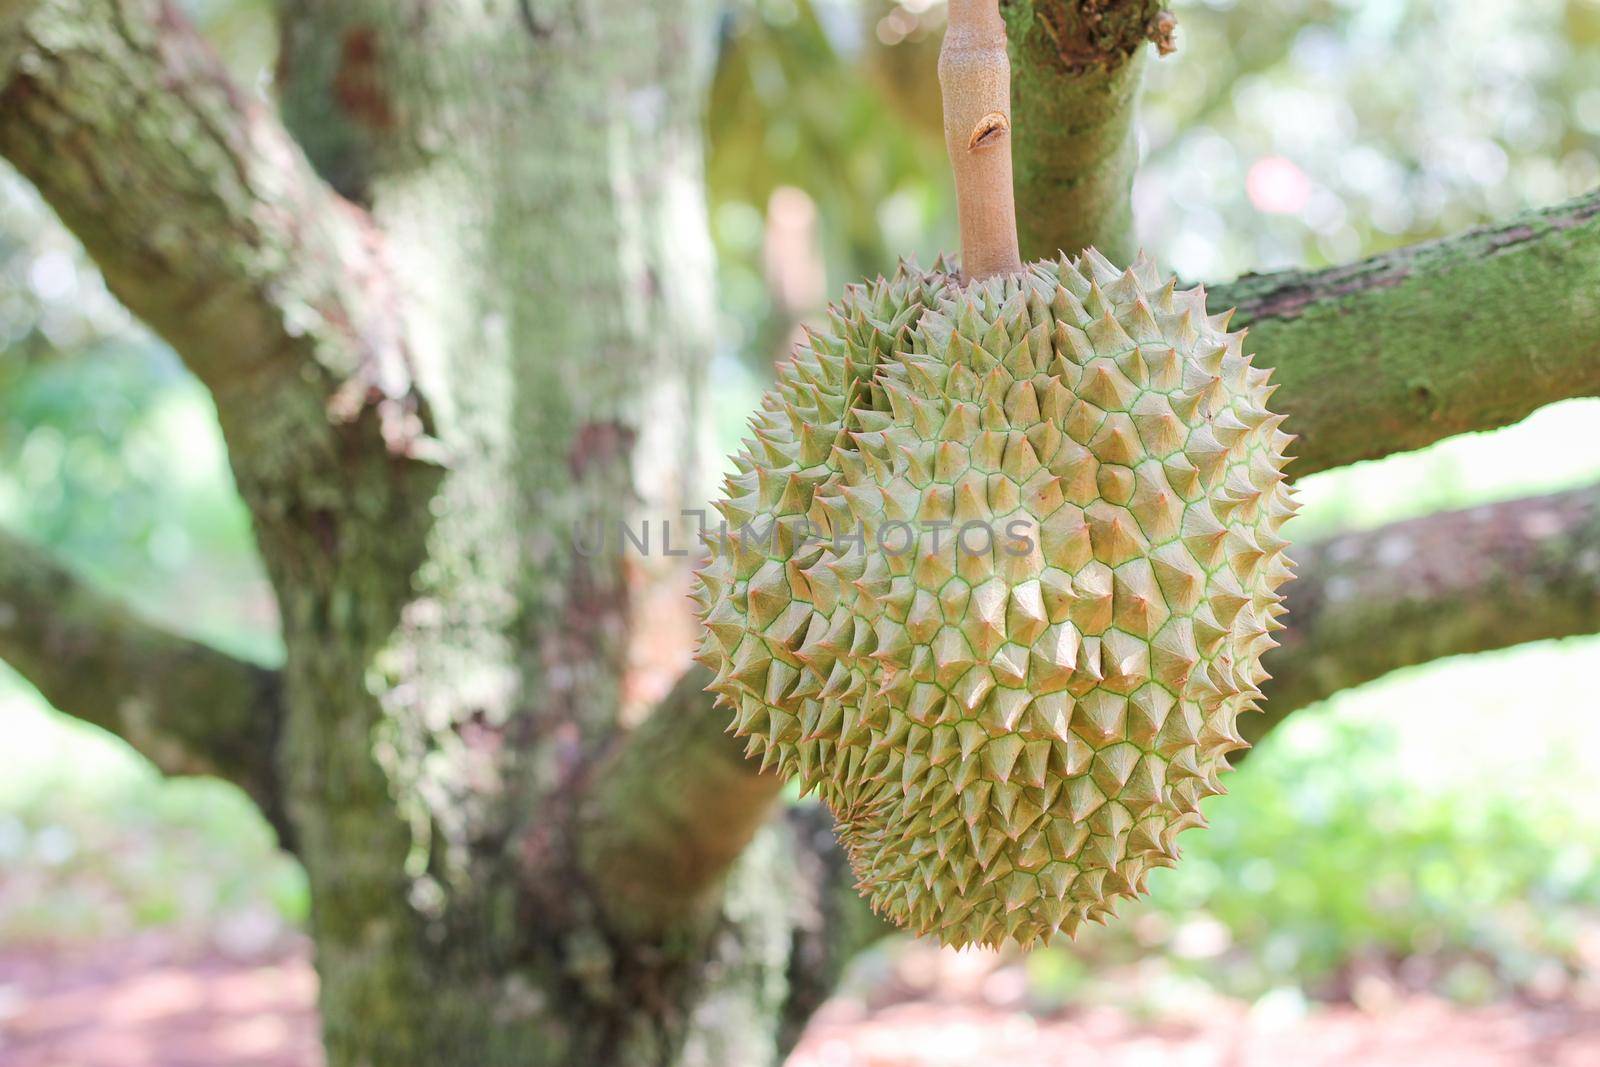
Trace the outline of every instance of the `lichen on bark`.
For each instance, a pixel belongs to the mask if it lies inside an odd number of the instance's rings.
[[[1012,52],[1019,223],[1023,259],[1036,259],[1093,246],[1117,262],[1129,262],[1134,256],[1131,193],[1138,152],[1135,118],[1147,43],[1155,42],[1162,55],[1172,50],[1173,17],[1153,0],[1003,0]]]

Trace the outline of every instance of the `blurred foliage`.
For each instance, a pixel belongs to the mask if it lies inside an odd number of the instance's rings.
[[[1518,210],[1575,196],[1600,183],[1600,4],[1593,0],[1209,0],[1178,4],[1179,52],[1152,66],[1142,115],[1148,156],[1135,192],[1141,239],[1184,277],[1212,278],[1293,265],[1321,265],[1448,233]]]
[[[1600,667],[1600,640],[1429,666],[1299,714],[1230,780],[1231,796],[1208,804],[1211,831],[1187,835],[1184,865],[1152,878],[1153,895],[1116,925],[1024,963],[1040,1003],[1100,995],[1133,973],[1152,1000],[1204,984],[1249,997],[1296,989],[1355,996],[1370,971],[1468,996],[1572,987],[1600,971],[1600,768],[1590,680]],[[1190,0],[1178,3],[1179,54],[1149,64],[1137,201],[1144,244],[1187,277],[1223,278],[1246,270],[1343,260],[1573,195],[1600,180],[1600,0]],[[709,182],[721,301],[714,405],[720,441],[734,441],[794,323],[849,281],[953,246],[955,230],[933,69],[944,12],[935,0],[734,0],[719,22],[720,58],[708,114]],[[0,186],[0,522],[43,542],[161,618],[261,657],[276,656],[273,609],[207,398],[164,346],[129,320],[33,192],[7,172]],[[240,795],[218,782],[163,782],[124,746],[42,709],[27,688],[0,673],[0,711],[9,759],[0,786],[0,939],[105,935],[148,925],[186,925],[209,937],[247,941],[304,916],[304,884]],[[1569,401],[1512,429],[1303,480],[1302,537],[1600,476],[1591,429],[1600,401]],[[273,37],[266,0],[188,0],[239,79],[267,96]],[[789,207],[787,238],[775,237],[777,204]]]
[[[268,948],[306,919],[308,900],[303,874],[295,862],[278,851],[273,835],[243,793],[221,782],[200,779],[166,780],[124,746],[92,728],[60,718],[29,699],[0,666],[0,722],[4,722],[7,769],[0,784],[0,944],[119,937],[153,926],[170,927],[226,951],[251,954]]]
[[[835,0],[738,0],[722,19],[720,55],[708,110],[708,187],[719,262],[723,341],[758,368],[781,355],[791,309],[773,306],[767,210],[775,189],[797,187],[824,210],[812,238],[825,255],[825,293],[892,268],[899,256],[919,255],[926,262],[952,241],[954,230],[934,70],[943,18],[908,19],[908,31],[893,49],[882,42],[874,28],[899,8],[888,2]]]

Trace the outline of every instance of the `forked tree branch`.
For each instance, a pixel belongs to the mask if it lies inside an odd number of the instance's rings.
[[[308,470],[351,447],[415,459],[427,445],[379,240],[365,215],[322,184],[275,118],[227,80],[202,41],[165,0],[8,0],[0,11],[0,151],[34,182],[99,263],[114,293],[169,340],[215,395],[246,494],[260,509]],[[1303,439],[1299,475],[1507,423],[1554,399],[1600,392],[1600,201],[1594,194],[1557,209],[1335,270],[1247,278],[1213,292],[1214,304],[1239,303],[1262,363],[1278,367],[1279,402]],[[239,781],[282,824],[271,773],[276,681],[272,674],[152,628],[77,585],[32,550],[4,543],[0,566],[18,625],[4,628],[2,653],[68,711],[120,731],[175,773],[214,772]],[[1279,716],[1323,690],[1433,657],[1595,628],[1593,582],[1586,610],[1563,597],[1593,568],[1593,541],[1519,535],[1471,541],[1472,514],[1439,519],[1434,561],[1478,558],[1484,570],[1447,571],[1448,561],[1367,578],[1375,594],[1393,586],[1395,615],[1332,623],[1323,572],[1352,577],[1334,548],[1304,550],[1293,625],[1277,658]],[[623,745],[590,799],[596,824],[618,828],[594,843],[590,865],[608,891],[659,897],[668,917],[714,885],[770,810],[779,785],[740,759],[695,678],[691,678]],[[1080,215],[1111,236],[1127,231],[1118,199],[1082,186]],[[1418,641],[1393,639],[1429,596],[1467,618],[1424,627]],[[1563,530],[1593,529],[1593,502],[1543,511],[1529,501],[1493,514],[1532,509]],[[1099,173],[1126,143],[1115,122],[1097,135],[1109,155],[1082,154],[1081,174]],[[1019,87],[1016,118],[1020,151],[1044,127]],[[1050,180],[1029,177],[1019,156],[1023,218]],[[1479,615],[1463,606],[1518,596],[1521,610]],[[1097,90],[1103,99],[1132,101],[1127,82]],[[1519,594],[1504,583],[1531,567],[1536,580]],[[1385,562],[1379,533],[1368,535],[1373,567]],[[1035,0],[1033,11],[1086,7]],[[1296,696],[1294,677],[1320,678]],[[1068,180],[1052,197],[1080,196]],[[98,681],[124,678],[110,694]]]
[[[167,775],[214,775],[237,784],[254,800],[288,848],[292,838],[277,779],[276,746],[282,713],[278,673],[174,634],[140,618],[113,599],[93,589],[30,544],[0,530],[0,659],[18,671],[57,709],[121,737]]]
[[[0,12],[0,152],[35,186],[96,262],[113,294],[167,340],[213,395],[239,489],[255,516],[258,538],[278,542],[268,565],[315,575],[337,570],[358,554],[370,572],[409,574],[438,470],[402,332],[401,305],[383,260],[383,240],[366,214],[327,188],[269,108],[231,82],[208,46],[170,0],[11,0]],[[60,622],[46,597],[18,617],[31,628],[2,651],[62,709],[119,732],[167,771],[220,774],[243,784],[284,836],[289,831],[275,783],[279,677],[139,624],[115,605],[83,592],[75,623]],[[36,596],[73,587],[64,573],[7,545],[8,575]],[[126,676],[96,699],[90,666]],[[77,649],[79,677],[45,653],[51,649]],[[356,511],[376,534],[352,534],[339,520]],[[350,472],[345,486],[329,478],[334,471]],[[142,656],[153,665],[143,674],[134,669]]]

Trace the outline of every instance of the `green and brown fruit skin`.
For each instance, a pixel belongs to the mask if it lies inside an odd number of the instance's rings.
[[[1235,718],[1256,707],[1291,565],[1280,529],[1295,509],[1283,472],[1289,438],[1267,406],[1272,387],[1198,289],[1179,291],[1143,258],[1123,271],[1092,251],[965,286],[942,264],[853,287],[779,374],[732,474],[697,592],[706,633],[700,654],[752,755],[816,792],[834,813],[861,888],[881,915],[951,945],[1035,944],[1112,914],[1117,899],[1141,893],[1149,870],[1176,862],[1178,833],[1203,823],[1199,802],[1218,792],[1228,753],[1243,746]]]

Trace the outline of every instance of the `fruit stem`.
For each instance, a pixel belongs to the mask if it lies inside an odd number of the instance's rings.
[[[1012,175],[1010,75],[1005,26],[999,11],[999,0],[948,0],[948,25],[938,63],[947,147],[956,183],[964,281],[972,282],[1021,270]]]

